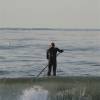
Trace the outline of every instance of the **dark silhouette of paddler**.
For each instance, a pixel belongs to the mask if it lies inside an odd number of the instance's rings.
[[[55,43],[52,42],[49,49],[48,48],[47,52],[48,66],[48,71],[47,75],[50,76],[51,75],[51,71],[53,67],[53,76],[56,76],[56,72],[57,64],[57,52],[58,52],[62,53],[63,51],[63,50],[56,47],[55,48]]]

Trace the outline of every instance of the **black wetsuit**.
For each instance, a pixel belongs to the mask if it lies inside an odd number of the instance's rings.
[[[57,56],[57,51],[62,53],[63,51],[64,50],[59,50],[61,49],[54,47],[52,47],[48,49],[47,52],[48,66],[48,73],[47,73],[49,77],[51,75],[52,65],[53,67],[53,75],[56,76],[56,72],[57,62],[56,58]]]

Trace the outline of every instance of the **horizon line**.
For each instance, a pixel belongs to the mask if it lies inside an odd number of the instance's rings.
[[[98,28],[27,28],[23,27],[25,28],[19,27],[11,27],[13,28],[9,27],[0,27],[0,30],[51,30],[55,31],[53,30],[58,31],[56,30],[61,31],[59,30],[64,31],[100,31],[100,29]]]

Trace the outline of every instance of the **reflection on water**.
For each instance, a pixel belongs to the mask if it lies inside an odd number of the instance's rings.
[[[35,86],[29,89],[24,90],[21,96],[20,95],[20,99],[18,97],[18,100],[88,100],[92,100],[92,98],[90,94],[89,96],[86,92],[86,87],[82,87],[78,88],[67,89],[62,87],[58,87],[56,92],[54,94],[53,90],[51,93],[49,90],[48,91],[39,86]],[[47,92],[49,91],[50,93]]]
[[[84,90],[84,87],[79,88],[81,89],[78,88],[66,89],[63,90],[62,88],[58,93],[57,91],[55,95],[51,95],[51,99],[49,100],[92,100],[92,96],[85,93],[87,92]]]
[[[0,80],[0,100],[100,100],[100,78],[96,78],[90,77],[91,78],[81,77],[67,77],[65,78],[61,77],[57,77],[55,78],[45,78],[35,79],[31,78],[29,79],[6,79]]]
[[[39,86],[35,86],[32,88],[24,90],[22,96],[21,94],[20,100],[42,100],[40,99],[44,100],[47,100],[48,96],[48,91],[43,89],[41,89],[43,88]]]

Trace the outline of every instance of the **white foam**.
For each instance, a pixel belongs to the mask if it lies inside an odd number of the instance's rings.
[[[43,89],[43,88],[39,86],[35,86],[29,89],[24,90],[22,95],[21,95],[19,100],[48,100],[48,91]]]

